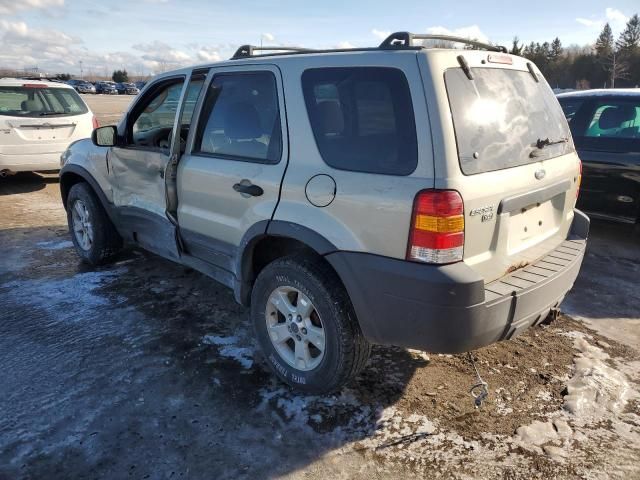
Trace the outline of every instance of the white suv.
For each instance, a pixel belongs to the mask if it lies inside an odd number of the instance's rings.
[[[90,137],[92,130],[98,126],[93,114],[71,85],[55,82],[7,78],[1,78],[0,83],[0,177],[23,171],[46,171],[59,170],[61,155],[71,143],[77,140]]]

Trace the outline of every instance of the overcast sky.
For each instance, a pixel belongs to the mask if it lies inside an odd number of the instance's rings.
[[[286,44],[321,47],[375,46],[391,31],[407,30],[417,32],[457,34],[508,45],[515,34],[525,41],[550,41],[558,35],[564,45],[592,43],[607,20],[617,36],[629,16],[640,11],[639,0],[615,0],[609,5],[597,0],[563,1],[542,0],[527,2],[489,0],[436,2],[427,0],[379,1],[328,0],[308,2],[301,0],[270,1],[266,0],[207,1],[203,0],[0,0],[0,68],[28,68],[36,66],[45,71],[79,73],[81,60],[85,73],[103,74],[125,66],[132,74],[145,74],[189,64],[209,62],[229,57],[238,46],[245,43]]]

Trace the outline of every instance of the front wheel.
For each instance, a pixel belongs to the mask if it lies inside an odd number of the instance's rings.
[[[97,266],[108,262],[122,249],[122,240],[101,204],[89,185],[82,182],[72,186],[67,197],[67,217],[69,229],[76,251],[81,258],[92,265]]]
[[[279,378],[291,386],[306,393],[321,394],[336,390],[353,378],[364,366],[370,354],[370,345],[363,336],[347,294],[338,277],[327,265],[316,259],[304,256],[292,256],[279,259],[270,264],[259,274],[252,292],[251,315],[258,342],[270,367]]]

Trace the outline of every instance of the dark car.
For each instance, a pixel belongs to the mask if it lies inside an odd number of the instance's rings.
[[[96,92],[95,86],[85,80],[72,79],[66,83],[70,85],[79,93],[91,93],[95,94]]]
[[[116,89],[118,93],[119,94],[136,95],[140,92],[139,90],[134,84],[130,83],[123,82],[121,83],[116,83]]]
[[[142,81],[138,81],[133,83],[139,90],[142,90],[146,84],[148,82]]]
[[[95,83],[96,93],[105,94],[118,94],[118,92],[116,88],[116,84],[112,82],[103,81]]]
[[[608,89],[581,91],[562,94],[557,96],[567,118],[579,156],[583,163],[582,185],[577,206],[592,216],[629,223],[636,223],[640,221],[640,89]]]

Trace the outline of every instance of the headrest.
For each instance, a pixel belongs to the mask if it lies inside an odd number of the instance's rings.
[[[258,113],[254,106],[245,102],[236,102],[227,107],[224,118],[224,132],[226,136],[231,139],[238,140],[254,139],[262,136],[262,130],[260,126],[260,118]]]
[[[625,122],[636,118],[636,110],[634,106],[630,105],[619,105],[621,106],[607,107],[601,114],[598,123],[600,129],[606,129],[619,128]]]
[[[319,103],[318,103],[316,107],[319,120],[320,129],[323,135],[338,135],[343,133],[345,125],[344,115],[341,107],[339,103],[335,101],[324,101]]]
[[[35,100],[28,100],[22,101],[21,106],[21,110],[26,111],[38,111],[42,110],[42,104],[40,100],[33,99]]]

